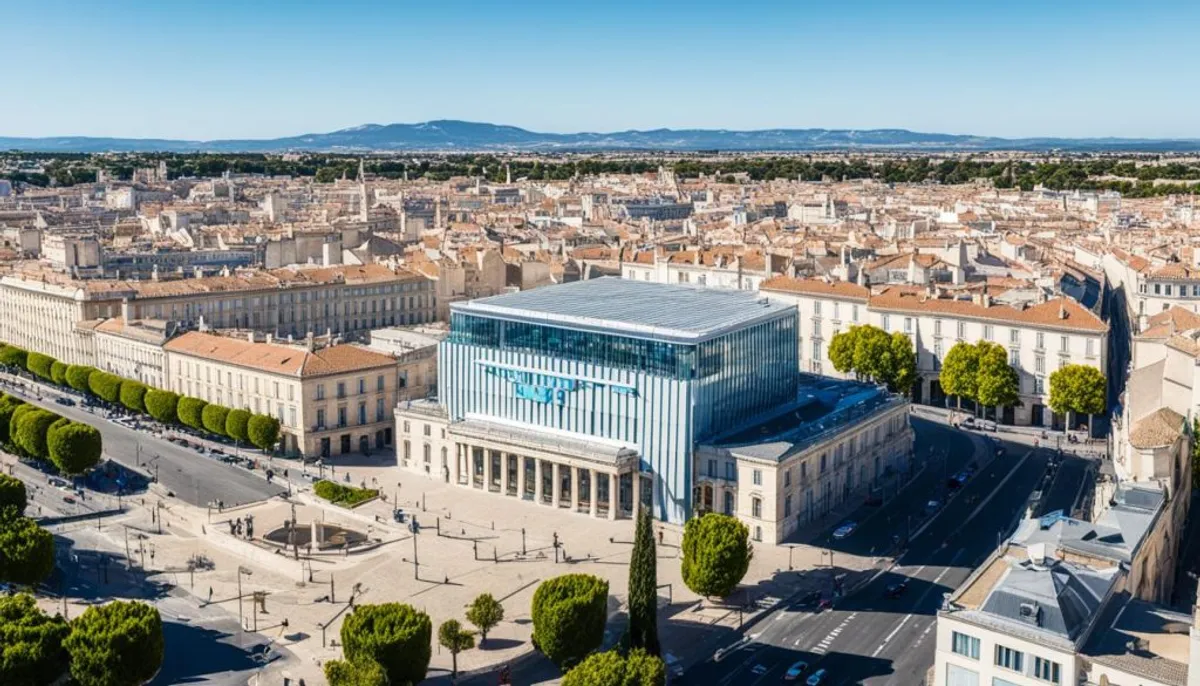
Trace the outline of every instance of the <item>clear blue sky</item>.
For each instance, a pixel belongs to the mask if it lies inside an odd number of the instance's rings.
[[[688,2],[553,0],[377,0],[297,1],[247,0],[40,0],[6,3],[0,17],[0,43],[6,50],[0,85],[0,136],[87,135],[188,138],[272,137],[333,130],[365,123],[415,122],[441,118],[486,121],[556,132],[666,127],[751,128],[779,127],[882,128],[1008,136],[1200,137],[1200,2],[1076,0],[1009,1],[695,0]]]

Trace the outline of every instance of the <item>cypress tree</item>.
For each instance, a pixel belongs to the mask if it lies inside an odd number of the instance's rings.
[[[648,508],[640,508],[636,529],[629,574],[629,636],[631,649],[641,648],[651,655],[658,656],[661,651],[657,633],[657,594],[656,549]]]

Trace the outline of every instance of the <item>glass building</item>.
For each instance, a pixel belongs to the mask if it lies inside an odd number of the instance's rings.
[[[797,352],[797,309],[747,293],[604,278],[451,304],[451,333],[440,349],[439,386],[451,430],[510,441],[567,442],[583,455],[582,446],[595,446],[598,464],[576,463],[586,480],[562,481],[568,489],[590,489],[595,499],[598,487],[585,483],[609,468],[603,455],[637,455],[637,477],[602,482],[600,497],[612,503],[641,498],[659,519],[681,523],[692,510],[693,452],[697,443],[745,425],[795,399],[799,384]],[[485,458],[490,472],[491,457],[476,457],[469,447],[464,454],[474,472]],[[525,466],[518,466],[520,481],[525,483]],[[508,482],[508,456],[501,465]],[[535,478],[541,495],[541,465]]]

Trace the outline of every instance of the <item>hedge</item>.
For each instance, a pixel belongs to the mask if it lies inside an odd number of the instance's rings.
[[[15,346],[7,345],[0,349],[0,365],[5,365],[11,367],[16,367],[25,368],[28,354],[24,349]]]
[[[51,369],[56,360],[48,355],[35,352],[29,352],[26,358],[26,369],[30,372],[43,379],[48,380],[52,380]]]
[[[120,387],[119,398],[122,405],[128,409],[141,413],[146,412],[146,407],[144,401],[144,397],[148,389],[146,385],[137,381],[131,380],[123,380]]]
[[[16,400],[11,396],[5,396],[0,403],[0,445],[7,445],[11,442],[10,433],[10,428],[13,416],[18,407],[23,406],[23,402]]]
[[[65,474],[72,475],[83,474],[100,462],[102,454],[102,440],[100,432],[90,425],[74,422],[69,422],[50,431],[47,441],[49,456],[54,465]]]
[[[156,420],[165,423],[173,423],[178,421],[177,408],[180,398],[178,394],[168,391],[151,388],[146,391],[143,401],[147,412]]]
[[[82,365],[68,365],[65,376],[67,384],[72,388],[80,392],[91,392],[89,382],[89,378],[93,373],[97,371],[94,367]]]
[[[204,429],[212,433],[223,436],[226,435],[225,428],[226,420],[230,411],[227,407],[216,404],[207,404],[202,411],[202,424]]]
[[[58,385],[66,385],[66,372],[68,368],[68,365],[57,360],[53,362],[51,369],[51,380]]]
[[[251,414],[248,410],[240,409],[231,409],[227,415],[225,425],[225,435],[243,443],[249,441],[248,428],[249,422],[251,418]]]
[[[319,496],[333,503],[351,507],[378,496],[379,491],[375,489],[360,488],[349,486],[326,480],[319,480],[314,485],[314,493]]]
[[[179,421],[183,424],[193,429],[204,430],[202,414],[207,402],[203,400],[189,396],[184,396],[179,399],[177,406],[177,412]]]
[[[96,371],[89,378],[89,387],[91,392],[107,402],[114,403],[119,400],[122,381],[121,377],[106,372]]]
[[[256,414],[250,418],[248,425],[248,436],[252,444],[263,450],[269,450],[275,447],[279,440],[280,424],[276,418],[261,414]]]

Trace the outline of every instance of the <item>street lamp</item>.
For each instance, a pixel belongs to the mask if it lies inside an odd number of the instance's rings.
[[[239,623],[244,625],[241,578],[243,575],[248,576],[252,575],[252,570],[251,570],[239,565],[237,571],[238,601],[239,599]]]

